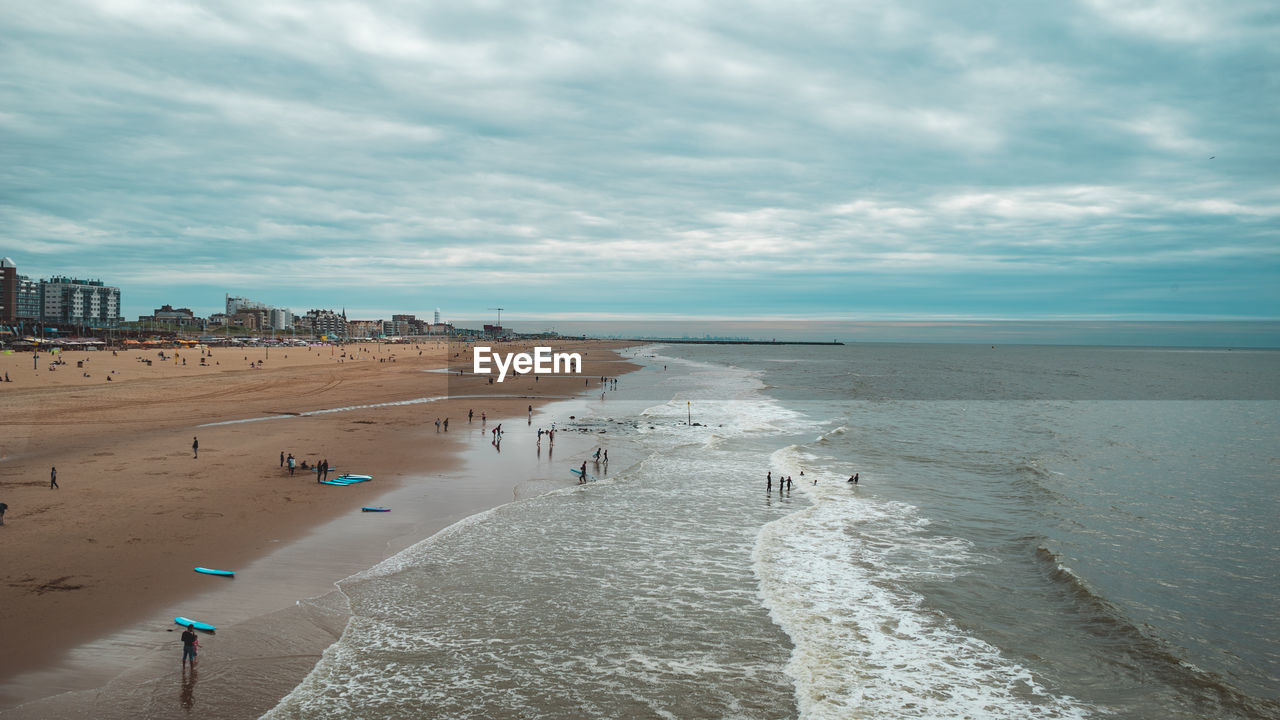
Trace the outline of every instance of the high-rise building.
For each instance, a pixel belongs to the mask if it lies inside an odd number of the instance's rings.
[[[44,321],[44,308],[43,297],[44,281],[33,280],[27,276],[18,274],[16,264],[10,257],[0,258],[0,322],[8,324]],[[49,322],[60,322],[60,319],[50,319]]]
[[[434,312],[434,317],[433,324],[438,326],[441,322],[441,310],[437,307]]]
[[[41,318],[45,323],[109,326],[120,322],[120,289],[106,285],[101,280],[85,280],[56,276],[40,282]]]
[[[0,261],[0,322],[9,323],[15,322],[17,317],[17,294],[18,278],[16,264],[9,257],[2,257]]]
[[[294,317],[291,311],[285,308],[271,308],[269,315],[269,321],[270,327],[276,330],[288,330],[293,328],[294,321]]]
[[[252,314],[257,318],[253,329],[264,329],[287,330],[294,328],[294,316],[291,311],[286,308],[276,308],[261,302],[226,294],[225,299],[225,312],[227,316],[242,316],[247,313]]]
[[[245,298],[241,297],[234,297],[229,295],[225,295],[225,311],[227,315],[233,315],[240,312],[248,310],[270,310],[270,307],[263,303]]]

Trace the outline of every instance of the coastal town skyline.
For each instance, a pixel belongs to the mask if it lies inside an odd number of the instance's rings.
[[[457,319],[481,319],[506,306],[511,321],[745,318],[880,320],[1273,320],[1280,316],[1277,100],[1263,89],[1275,65],[1274,17],[1265,3],[1081,3],[975,10],[940,3],[912,8],[803,8],[764,4],[618,8],[416,7],[382,3],[173,3],[164,11],[124,3],[68,2],[0,14],[9,82],[0,88],[0,213],[7,253],[34,272],[100,278],[124,289],[122,316],[140,316],[166,303],[208,313],[225,292],[298,308],[341,308],[361,317],[453,307]]]

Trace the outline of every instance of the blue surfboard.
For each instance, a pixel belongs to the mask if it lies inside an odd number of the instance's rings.
[[[235,575],[235,571],[220,570],[201,567],[195,567],[194,569],[196,572],[205,574],[230,577]]]
[[[362,507],[362,512],[390,512],[390,508],[374,507]]]
[[[581,470],[576,468],[573,468],[569,471],[581,479],[583,474]],[[596,481],[596,477],[588,473],[586,475],[586,479],[592,482]]]
[[[190,626],[194,626],[195,629],[211,632],[216,630],[216,626],[179,616],[174,618],[175,623],[185,627]]]

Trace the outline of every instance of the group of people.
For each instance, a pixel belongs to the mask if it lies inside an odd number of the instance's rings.
[[[294,476],[296,469],[301,469],[305,471],[313,471],[317,473],[317,483],[327,479],[327,476],[330,469],[327,459],[324,459],[314,465],[310,465],[304,460],[299,462],[292,454],[281,451],[280,456],[280,468],[288,467],[290,477]]]
[[[436,418],[435,423],[437,433],[441,431],[442,424],[443,425],[443,429],[446,433],[448,430],[449,419],[447,417],[443,419],[443,424],[440,418]]]
[[[779,492],[790,491],[792,486],[792,479],[790,475],[784,477],[780,475],[778,479]],[[772,492],[773,480],[771,471],[766,472],[766,488],[767,492]],[[860,474],[856,472],[847,479],[847,483],[854,485],[859,485]],[[811,484],[817,485],[818,479],[814,476]],[[800,474],[803,478],[805,474],[801,469]]]
[[[784,477],[780,475],[778,479],[778,485],[780,493],[791,489],[792,481],[790,476]],[[772,492],[772,487],[773,483],[772,472],[768,470],[766,477],[766,486],[767,492]],[[803,476],[803,471],[801,471],[801,475]]]

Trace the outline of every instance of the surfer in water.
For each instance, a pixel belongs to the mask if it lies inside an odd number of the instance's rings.
[[[587,482],[586,461],[583,461],[580,470],[581,474],[580,477],[580,484]]]
[[[196,661],[198,638],[194,631],[194,625],[189,624],[182,634],[181,639],[183,643],[183,649],[182,664],[186,664],[189,658],[192,667]]]
[[[852,484],[857,485],[859,481],[859,473],[856,473],[850,477],[847,482]]]

